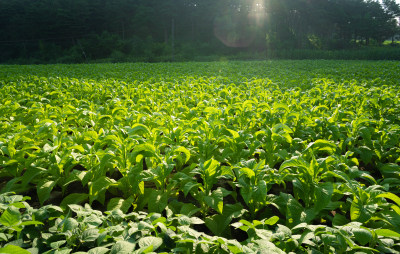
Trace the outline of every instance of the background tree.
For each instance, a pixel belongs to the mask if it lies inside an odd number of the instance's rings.
[[[349,0],[187,0],[35,0],[0,0],[0,62],[28,59],[39,62],[75,62],[108,58],[132,60],[170,60],[171,52],[172,21],[174,21],[174,53],[181,59],[191,59],[196,56],[217,54],[226,55],[242,52],[262,52],[266,50],[309,49],[340,49],[372,44],[379,45],[399,32],[400,6],[393,0]]]

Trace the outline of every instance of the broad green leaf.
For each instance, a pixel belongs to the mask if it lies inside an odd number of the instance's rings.
[[[46,180],[42,180],[37,186],[37,193],[41,206],[50,196],[50,194],[54,186],[56,185],[57,181],[48,180],[44,179]]]
[[[0,223],[5,226],[7,227],[11,227],[20,223],[21,217],[21,215],[18,209],[14,207],[10,206],[4,211],[0,218]]]
[[[85,151],[85,149],[80,145],[75,145],[67,148],[69,149],[67,150],[73,150],[73,149],[77,150],[81,153],[84,153]]]
[[[121,198],[111,198],[107,205],[107,210],[109,211],[117,209],[119,209],[125,213],[126,213],[132,204],[134,200],[134,196],[130,196],[129,198],[125,200]]]
[[[333,196],[334,188],[333,183],[329,182],[324,182],[326,183],[319,183],[314,187],[315,195],[314,208],[316,212],[318,212],[323,209],[328,205],[331,200],[332,194]]]
[[[214,114],[218,114],[220,112],[218,108],[212,107],[207,107],[203,110],[205,113],[209,113],[210,115]]]
[[[197,217],[190,217],[191,224],[204,224],[205,222],[199,218]]]
[[[168,203],[168,194],[169,193],[156,190],[152,190],[150,194],[148,204],[148,208],[150,213],[155,212],[160,213],[164,210]]]
[[[78,225],[79,225],[78,221],[73,218],[68,218],[64,220],[62,226],[62,230],[63,232],[72,231],[76,229],[77,229]]]
[[[192,188],[196,187],[201,186],[201,184],[194,182],[189,182],[185,184],[183,188],[183,192],[185,196],[186,197],[189,192],[190,192]]]
[[[130,135],[133,135],[137,133],[143,133],[141,134],[151,135],[151,133],[148,127],[142,124],[137,123],[133,125],[129,131],[128,131]]]
[[[359,199],[355,198],[354,198],[350,208],[350,217],[352,221],[366,222],[366,221],[370,219],[372,215],[371,212],[366,209],[365,208]]]
[[[188,162],[190,158],[190,154],[189,150],[184,147],[182,147],[182,146],[174,150],[175,154],[177,151],[178,153],[181,152],[185,154],[185,161],[183,162],[187,163]]]
[[[274,225],[279,221],[279,217],[278,216],[274,216],[264,221],[264,224],[267,225]]]
[[[94,200],[98,200],[100,203],[104,204],[105,198],[105,192],[110,185],[115,184],[115,180],[104,176],[98,178],[93,182],[89,184],[89,194],[90,202],[91,204]]]
[[[400,198],[396,195],[392,193],[388,192],[386,193],[380,194],[375,197],[379,198],[381,197],[389,199],[393,201],[399,206],[400,206]]]
[[[238,133],[238,132],[235,131],[230,129],[226,129],[232,136],[234,139],[239,138],[240,137]]]
[[[179,216],[178,219],[178,223],[181,225],[190,225],[192,224],[190,218],[188,216],[182,215],[183,216]]]
[[[39,221],[24,221],[19,224],[24,226],[33,225],[43,225],[45,224]]]
[[[131,254],[135,248],[135,244],[125,241],[117,241],[112,247],[110,251],[110,254]]]
[[[102,247],[97,247],[92,249],[91,249],[86,253],[91,254],[105,254],[109,252],[110,250],[108,248]]]
[[[146,143],[142,144],[141,144],[134,146],[134,148],[132,152],[137,155],[141,154],[142,155],[145,157],[155,157],[158,159],[160,159],[156,152],[156,151],[155,147],[152,144]]]
[[[349,223],[349,222],[346,217],[340,214],[336,213],[333,219],[332,224],[335,226],[342,226],[348,223]]]
[[[201,209],[196,206],[192,204],[186,203],[183,205],[182,206],[180,210],[180,214],[183,214],[189,216],[189,217],[193,215],[199,211],[201,211],[199,210]]]
[[[240,204],[236,204],[232,205],[229,204],[225,205],[223,210],[223,214],[219,214],[208,217],[204,220],[206,225],[215,235],[220,236],[222,235],[226,228],[228,226],[232,219],[241,217],[245,212],[246,212]]]
[[[87,200],[88,200],[89,196],[88,194],[82,193],[72,193],[65,197],[60,204],[60,206],[62,209],[66,209],[68,205],[73,204],[80,204]]]
[[[30,252],[18,246],[12,245],[8,245],[0,249],[0,253],[9,254],[30,254]]]
[[[384,164],[380,166],[379,165],[379,170],[385,178],[396,177],[397,179],[400,171],[400,165],[399,165],[392,163],[386,163],[388,164]]]
[[[400,238],[400,233],[393,231],[389,229],[376,229],[375,232],[377,235],[385,237],[396,238]]]
[[[99,230],[95,228],[89,228],[84,231],[82,235],[82,241],[85,242],[92,242],[96,240],[99,236]]]
[[[253,250],[258,252],[256,253],[271,253],[280,254],[284,254],[285,252],[280,249],[274,244],[271,242],[267,240],[261,239],[263,240],[256,240],[254,241],[257,245],[253,247]]]
[[[254,177],[255,177],[255,172],[252,170],[246,167],[242,168],[240,170],[241,175],[243,173],[249,177],[250,179]]]
[[[211,178],[217,173],[217,169],[219,166],[220,165],[219,162],[213,159],[210,159],[204,163],[204,168],[205,174],[207,178]]]
[[[58,249],[66,243],[66,240],[62,240],[58,241],[52,242],[50,244],[50,247],[54,249]]]
[[[356,241],[360,243],[361,245],[365,245],[371,241],[373,236],[372,237],[372,233],[368,230],[364,228],[353,228],[353,230],[352,231],[355,237]]]
[[[278,170],[281,171],[286,168],[291,168],[296,167],[305,169],[307,172],[310,165],[302,159],[295,157],[283,162]]]
[[[158,237],[148,236],[146,237],[140,238],[138,243],[141,248],[143,248],[151,246],[153,247],[152,250],[153,251],[157,250],[163,243],[163,239]]]
[[[22,185],[27,185],[41,173],[46,171],[47,170],[43,168],[30,166],[30,168],[29,166],[23,175],[22,178]]]
[[[53,151],[59,147],[57,146],[52,146],[46,143],[43,147],[43,152],[45,153],[49,153]]]
[[[328,153],[331,154],[335,153],[337,146],[333,143],[331,141],[319,139],[314,142],[310,143],[307,147],[306,150],[311,149],[314,151],[323,151]]]
[[[92,141],[98,140],[99,136],[97,132],[95,131],[90,130],[85,132],[84,131],[83,135],[86,140],[94,140]],[[100,117],[99,120],[101,119]]]
[[[215,210],[219,213],[222,214],[223,210],[223,193],[221,189],[219,187],[217,190],[213,191],[213,193],[209,196],[204,197],[204,200],[206,204]]]

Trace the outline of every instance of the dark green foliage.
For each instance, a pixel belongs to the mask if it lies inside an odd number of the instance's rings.
[[[202,57],[213,57],[217,60],[221,57],[234,57],[246,59],[254,55],[261,57],[298,59],[302,58],[349,59],[388,59],[384,53],[369,53],[365,54],[349,53],[344,56],[339,52],[318,52],[322,50],[331,50],[356,49],[361,46],[379,46],[399,32],[398,20],[400,13],[399,5],[393,0],[378,1],[352,0],[225,0],[218,1],[206,0],[71,0],[67,2],[60,0],[18,0],[12,1],[0,0],[0,63],[77,63],[98,61],[107,62],[169,61],[202,60]],[[303,53],[309,50],[317,50],[317,52]],[[394,56],[389,59],[400,59]]]

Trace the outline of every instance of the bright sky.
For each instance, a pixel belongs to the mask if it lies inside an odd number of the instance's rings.
[[[396,0],[397,3],[400,4],[400,0]]]
[[[397,3],[400,4],[400,0],[396,0]]]

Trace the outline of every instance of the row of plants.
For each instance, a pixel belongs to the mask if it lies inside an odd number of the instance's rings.
[[[240,62],[228,63],[84,65],[24,66],[5,66],[0,75],[0,252],[11,253],[136,253],[159,252],[188,253],[289,253],[324,253],[337,252],[396,253],[400,251],[400,200],[399,196],[400,142],[400,115],[399,88],[396,84],[398,62],[304,62],[278,61],[274,62]]]

